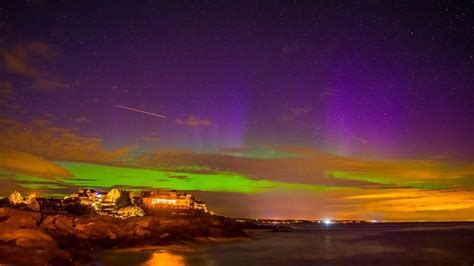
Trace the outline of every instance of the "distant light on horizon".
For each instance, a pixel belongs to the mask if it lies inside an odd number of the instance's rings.
[[[331,219],[326,219],[322,222],[326,225],[329,225],[333,223]]]

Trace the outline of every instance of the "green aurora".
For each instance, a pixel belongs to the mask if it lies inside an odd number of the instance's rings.
[[[118,186],[130,189],[149,188],[174,189],[181,190],[193,190],[213,192],[229,192],[250,194],[273,190],[282,191],[302,190],[307,191],[323,191],[341,189],[336,187],[309,184],[293,183],[289,183],[266,180],[255,180],[236,173],[226,172],[188,172],[184,169],[180,168],[173,170],[151,169],[124,167],[100,165],[96,164],[72,162],[58,161],[56,163],[70,172],[74,177],[64,178],[48,179],[26,175],[21,175],[17,176],[20,186],[32,189],[39,189],[43,188],[52,189],[59,189],[71,187],[109,188]]]

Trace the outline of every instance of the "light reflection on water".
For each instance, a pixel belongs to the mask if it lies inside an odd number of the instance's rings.
[[[148,266],[181,266],[186,265],[185,260],[185,259],[182,255],[174,254],[171,252],[167,250],[159,250],[153,252],[148,260],[144,263],[141,265]]]

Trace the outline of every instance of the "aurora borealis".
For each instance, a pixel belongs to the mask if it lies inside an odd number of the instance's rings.
[[[216,213],[237,217],[332,219],[423,220],[474,220],[474,126],[473,5],[465,2],[353,2],[348,1],[288,2],[166,2],[11,1],[0,6],[0,195],[16,190],[25,191],[33,190],[45,195],[62,195],[78,187],[143,189],[162,188],[190,191],[206,201]]]

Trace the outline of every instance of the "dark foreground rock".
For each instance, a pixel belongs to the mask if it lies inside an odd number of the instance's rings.
[[[48,215],[37,212],[24,211],[8,208],[0,208],[0,264],[24,264],[63,265],[79,263],[86,263],[90,260],[89,251],[94,250],[150,245],[160,245],[192,240],[199,237],[248,237],[237,222],[228,218],[204,214],[200,215],[179,217],[163,216],[146,216],[121,220],[107,216],[80,217],[71,215]]]

